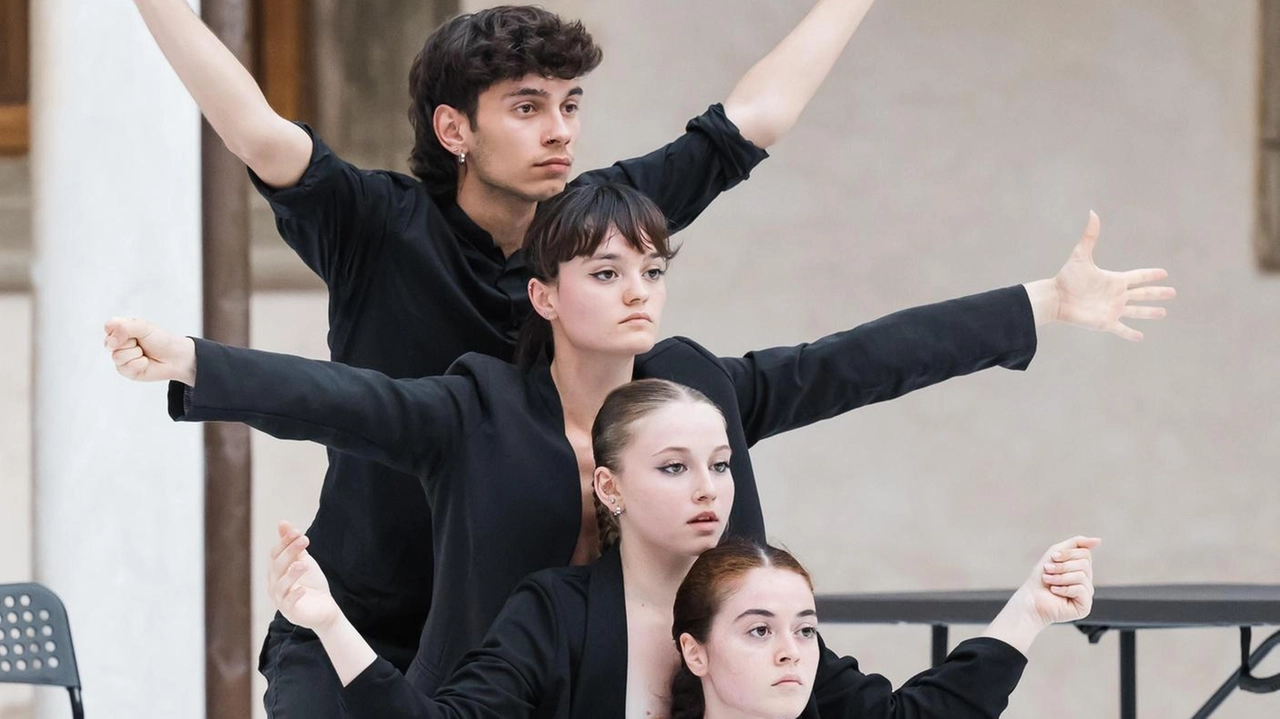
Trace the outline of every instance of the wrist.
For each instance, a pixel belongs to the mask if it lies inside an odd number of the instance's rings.
[[[183,359],[177,380],[182,383],[190,387],[195,387],[197,375],[195,341],[190,337],[182,337],[184,351],[182,352]]]
[[[1036,638],[1051,622],[1046,621],[1036,609],[1034,601],[1027,593],[1019,588],[982,635],[1003,641],[1016,649],[1025,655]]]
[[[1023,285],[1031,305],[1035,324],[1038,327],[1058,320],[1060,311],[1060,298],[1055,280],[1050,278],[1026,283]]]

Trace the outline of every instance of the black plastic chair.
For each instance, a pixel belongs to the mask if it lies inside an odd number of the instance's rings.
[[[0,683],[61,686],[69,690],[74,719],[83,719],[81,688],[66,611],[60,599],[49,589],[38,583],[0,584]]]

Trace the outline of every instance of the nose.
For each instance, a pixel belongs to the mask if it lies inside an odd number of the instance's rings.
[[[793,633],[789,632],[781,632],[777,637],[778,645],[775,657],[775,663],[781,666],[798,662],[799,656],[799,649],[797,641]]]
[[[642,304],[648,300],[650,295],[649,289],[640,273],[635,273],[630,276],[625,290],[624,301],[628,304]]]
[[[716,487],[710,472],[707,469],[703,468],[695,472],[697,481],[696,481],[694,498],[696,502],[703,503],[712,503],[717,497]]]
[[[572,137],[569,121],[564,112],[558,110],[549,114],[550,120],[544,142],[547,146],[567,145]]]

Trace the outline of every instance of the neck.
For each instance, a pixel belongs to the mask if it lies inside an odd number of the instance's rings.
[[[473,222],[490,233],[496,246],[508,257],[522,246],[526,231],[534,215],[536,203],[516,196],[475,180],[464,179],[458,183],[457,203]]]
[[[550,369],[552,378],[560,397],[566,426],[589,431],[607,395],[616,388],[631,381],[634,370],[634,356],[614,357],[585,356],[567,347],[561,350],[563,342],[558,345]]]
[[[648,546],[642,541],[635,539],[628,541],[625,535],[620,540],[619,548],[624,578],[624,592],[626,600],[671,613],[678,588],[696,559],[692,556],[674,554],[668,550],[659,550]]]

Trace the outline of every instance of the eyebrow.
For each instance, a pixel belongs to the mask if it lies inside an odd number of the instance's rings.
[[[748,609],[738,616],[735,621],[748,616],[759,616],[767,618],[774,618],[777,616],[772,612],[765,609]],[[816,611],[812,609],[808,609],[797,613],[796,617],[816,617]]]
[[[552,94],[543,89],[529,86],[522,86],[506,94],[505,97],[536,97],[549,99]],[[580,87],[575,87],[568,92],[568,96],[579,96],[583,95],[583,89]]]
[[[614,261],[620,259],[621,255],[614,253],[606,253],[593,255],[587,258],[588,261]],[[662,259],[662,255],[655,251],[650,253],[646,257],[646,259]]]
[[[656,456],[668,452],[678,452],[687,454],[691,452],[687,447],[673,446],[669,446],[655,452],[652,456]],[[713,453],[731,449],[728,445],[720,445],[713,450]]]

